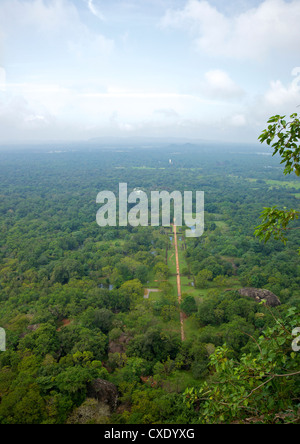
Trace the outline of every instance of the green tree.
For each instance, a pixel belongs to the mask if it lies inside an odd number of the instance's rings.
[[[143,375],[147,374],[147,369],[146,371],[147,365],[145,359],[138,357],[131,357],[126,360],[125,365],[121,368],[117,368],[115,378],[121,382],[133,383],[134,382],[138,383]]]
[[[36,383],[32,382],[31,384],[20,386],[2,398],[0,408],[0,423],[5,424],[39,424],[46,419],[46,407],[45,402],[41,396],[39,388]]]
[[[181,304],[181,310],[188,316],[192,315],[193,313],[197,312],[197,305],[194,297],[189,295],[187,295],[183,300]]]
[[[37,330],[33,332],[27,334],[24,338],[20,340],[19,345],[19,349],[25,351],[23,350],[29,349],[34,350],[37,355],[43,356],[49,353],[54,354],[58,351],[59,347],[59,343],[57,330],[55,326],[49,322],[45,324],[41,324]]]
[[[104,334],[108,333],[112,325],[113,313],[109,310],[105,308],[101,309],[90,307],[80,316],[82,326],[89,328],[93,328],[100,329]]]
[[[265,142],[273,148],[273,156],[278,153],[282,159],[280,163],[285,165],[284,174],[286,175],[293,172],[300,177],[300,121],[296,112],[290,116],[290,121],[285,120],[286,116],[275,115],[268,120],[268,128],[264,130],[259,137],[261,143]],[[263,211],[261,216],[262,220],[262,224],[257,227],[255,231],[255,235],[266,242],[272,237],[285,243],[287,242],[286,232],[290,230],[289,223],[299,218],[299,213],[293,209],[288,210],[285,207],[282,211],[275,206],[270,208],[266,207]]]
[[[213,276],[213,274],[211,270],[204,269],[200,271],[199,271],[196,277],[195,282],[197,288],[203,288],[207,287],[208,283],[208,281],[212,280]]]
[[[299,352],[294,352],[292,346],[294,338],[292,334],[294,326],[300,324],[300,318],[295,309],[291,307],[281,319],[277,318],[274,326],[267,328],[255,343],[253,351],[243,355],[239,361],[232,359],[232,353],[229,347],[225,345],[218,348],[210,357],[210,366],[211,378],[201,386],[200,390],[189,388],[185,391],[184,395],[187,406],[199,410],[199,423],[230,423],[234,421],[245,421],[249,417],[254,422],[272,423],[277,422],[296,422],[298,415],[298,405],[300,393],[300,356]]]
[[[155,275],[157,279],[161,281],[164,280],[168,279],[168,278],[170,275],[170,271],[168,266],[162,262],[158,262],[155,266],[154,269]]]
[[[120,293],[130,298],[130,303],[132,307],[142,300],[144,291],[142,283],[137,279],[133,279],[126,282],[120,287]]]
[[[36,378],[40,364],[40,358],[39,358],[27,350],[21,355],[21,360],[16,368],[14,383],[7,387],[6,393],[2,393],[0,407],[0,423],[5,424],[40,424],[46,417],[45,402],[41,396],[39,387],[36,382]]]

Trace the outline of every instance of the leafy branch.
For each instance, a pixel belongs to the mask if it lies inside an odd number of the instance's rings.
[[[287,122],[285,119],[286,116],[277,115],[270,118],[267,123],[269,123],[268,128],[264,130],[258,139],[259,139],[261,143],[265,142],[273,147],[273,156],[278,153],[279,153],[282,159],[281,163],[285,165],[284,175],[289,174],[294,171],[297,176],[300,176],[300,166],[299,162],[300,152],[300,147],[299,143],[300,137],[300,121],[296,112],[289,117],[293,120]],[[276,142],[273,142],[275,138]]]
[[[268,120],[268,128],[264,130],[258,138],[261,143],[265,142],[273,148],[273,156],[278,153],[281,157],[281,164],[285,164],[284,174],[286,175],[293,172],[300,177],[300,121],[296,112],[290,116],[291,120],[287,122],[285,119],[286,116],[275,115]],[[260,217],[263,219],[262,224],[257,227],[254,233],[256,237],[267,242],[271,236],[275,239],[282,241],[285,245],[287,240],[286,234],[291,228],[288,227],[289,223],[297,219],[300,213],[293,209],[288,211],[286,208],[279,210],[276,205],[270,208],[265,208]],[[293,229],[299,229],[299,226]]]
[[[299,420],[297,408],[292,405],[290,393],[294,393],[297,401],[299,394],[298,386],[299,382],[299,354],[293,352],[291,346],[293,325],[299,323],[299,315],[294,307],[286,311],[280,319],[273,314],[276,321],[274,327],[268,327],[259,338],[254,338],[259,350],[259,354],[252,352],[243,355],[238,363],[231,358],[230,349],[225,345],[216,349],[214,354],[210,355],[210,365],[211,373],[210,380],[204,382],[200,388],[187,388],[184,394],[184,401],[188,407],[196,409],[200,414],[199,422],[204,423],[228,423],[239,420],[247,422],[250,414],[255,422],[262,418],[266,421],[272,423],[278,418],[289,415],[285,420],[290,423]]]
[[[272,235],[276,240],[281,240],[285,245],[287,240],[286,234],[287,230],[292,230],[288,226],[290,222],[298,219],[300,213],[293,209],[287,211],[286,207],[282,210],[277,209],[277,206],[272,206],[274,207],[264,209],[260,217],[261,217],[263,221],[262,224],[257,227],[254,233],[256,237],[262,240],[266,243]]]

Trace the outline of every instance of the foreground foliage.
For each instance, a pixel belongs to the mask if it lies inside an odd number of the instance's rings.
[[[285,164],[284,173],[285,175],[293,173],[300,177],[300,121],[296,112],[290,116],[290,121],[285,120],[286,116],[275,115],[268,120],[269,126],[262,133],[259,137],[261,143],[265,142],[273,148],[273,156],[279,154],[281,160],[281,164]],[[289,210],[286,207],[282,210],[278,209],[276,205],[270,208],[265,208],[261,216],[263,220],[262,224],[256,228],[255,235],[267,242],[272,235],[276,239],[286,243],[287,239],[286,234],[287,230],[291,229],[289,226],[290,222],[297,220],[299,216],[299,212],[293,209]]]
[[[276,319],[276,325],[267,329],[258,339],[255,345],[257,350],[251,353],[242,355],[238,362],[232,356],[232,351],[225,345],[216,349],[215,353],[211,355],[210,362],[211,377],[202,386],[199,390],[193,388],[185,390],[186,405],[199,409],[199,421],[204,423],[257,422],[265,423],[288,422],[299,422],[300,396],[300,355],[292,349],[293,338],[292,333],[294,326],[300,324],[300,316],[296,314],[294,309],[290,309],[282,319]]]

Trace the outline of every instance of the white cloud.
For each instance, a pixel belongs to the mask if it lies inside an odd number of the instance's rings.
[[[259,59],[273,50],[291,52],[299,50],[300,38],[300,0],[293,0],[288,2],[284,0],[265,0],[259,6],[249,9],[245,12],[230,16],[225,15],[214,7],[206,0],[189,0],[183,9],[168,11],[160,24],[164,27],[181,27],[188,30],[192,35],[198,48],[212,56],[222,56],[241,59]]]
[[[233,0],[224,5],[221,0],[148,0],[144,2],[133,0],[105,2],[101,0],[0,0],[0,47],[3,40],[5,59],[0,58],[0,134],[20,138],[26,133],[38,138],[41,134],[57,137],[62,133],[67,138],[84,132],[85,137],[105,133],[143,134],[144,129],[149,134],[170,134],[199,135],[204,138],[219,137],[232,137],[253,131],[254,138],[271,114],[297,111],[296,106],[300,104],[300,68],[295,68],[290,79],[284,77],[297,62],[300,44],[300,0],[239,0],[240,9],[234,9]],[[171,7],[162,21],[163,27],[177,27],[176,32],[157,29],[157,17],[166,6]],[[195,58],[195,52],[188,49],[182,36],[182,28],[190,37],[201,56]],[[264,59],[264,63],[255,59],[273,55]]]
[[[179,115],[177,111],[176,110],[171,108],[165,109],[166,108],[163,108],[159,109],[155,109],[153,113],[163,117],[167,119],[178,119]]]
[[[0,67],[0,91],[5,91],[6,89],[6,72],[4,68]]]
[[[69,0],[33,0],[29,1],[13,0],[0,0],[0,31],[4,36],[8,69],[0,68],[0,97],[1,135],[8,134],[11,130],[11,136],[15,137],[20,130],[33,130],[52,126],[58,121],[67,128],[67,124],[73,117],[75,127],[81,119],[81,113],[76,86],[86,80],[86,74],[92,72],[90,66],[95,67],[98,63],[103,65],[103,59],[113,51],[115,42],[89,27],[83,21],[74,3]],[[14,63],[19,64],[19,71],[11,68]],[[17,80],[11,81],[11,72]],[[30,59],[31,53],[35,56]],[[28,55],[25,59],[24,54]]]
[[[94,15],[101,20],[104,20],[104,16],[103,15],[96,6],[94,2],[94,0],[86,0],[88,7],[92,14]]]
[[[246,122],[246,117],[242,114],[234,114],[236,115],[232,116],[229,123],[233,126],[236,127],[242,127],[246,125],[247,121]]]
[[[68,48],[73,55],[79,60],[90,59],[94,60],[98,57],[102,55],[108,55],[112,53],[114,49],[114,41],[105,37],[105,36],[99,34],[95,35],[87,29],[83,29],[80,35],[75,39],[68,41]]]
[[[79,18],[77,9],[69,0],[50,0],[49,2],[45,2],[45,0],[33,0],[29,1],[13,0],[2,0],[0,11],[0,21],[1,25],[6,31],[8,27],[14,24],[20,27],[35,27],[40,33],[45,34],[51,31],[53,32],[61,30],[73,23],[74,24],[78,23]]]
[[[205,73],[205,80],[203,86],[203,93],[207,96],[211,98],[224,100],[238,98],[242,96],[244,92],[230,77],[225,71],[219,69],[215,69]]]
[[[24,96],[17,94],[12,94],[9,92],[1,93],[0,94],[0,130],[2,139],[4,142],[6,138],[11,139],[22,139],[23,136],[30,133],[32,138],[32,132],[37,132],[46,130],[53,131],[55,123],[55,117],[46,110],[44,106],[37,106],[25,99]]]
[[[17,36],[19,41],[23,38],[31,45],[37,45],[37,41],[40,46],[44,43],[49,44],[56,50],[57,54],[64,48],[68,48],[77,53],[90,55],[91,51],[95,50],[94,57],[100,53],[108,54],[113,50],[114,44],[113,40],[108,38],[98,31],[93,30],[84,23],[77,8],[73,2],[69,0],[33,0],[29,1],[13,0],[1,0],[0,9],[0,26],[6,39]],[[93,8],[95,14],[97,10],[90,1],[89,6]],[[34,47],[35,52],[38,47]]]
[[[237,128],[243,128],[251,130],[256,139],[263,129],[266,128],[268,119],[275,114],[279,114],[288,116],[299,111],[300,99],[300,68],[296,68],[291,72],[292,76],[290,82],[284,82],[281,80],[271,80],[267,89],[261,94],[253,97],[238,111],[229,119],[229,124]]]
[[[300,68],[295,68],[292,72],[295,77],[291,83],[286,86],[279,80],[271,81],[270,86],[268,90],[264,96],[264,101],[266,104],[278,109],[282,109],[284,107],[290,107],[291,109],[300,104]]]

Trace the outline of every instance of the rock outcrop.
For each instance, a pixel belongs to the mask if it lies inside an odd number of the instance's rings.
[[[109,341],[109,353],[119,353],[121,354],[126,352],[126,350],[127,346],[130,341],[131,338],[130,338],[123,333],[122,333],[118,339]]]
[[[239,290],[238,291],[240,295],[249,297],[257,301],[258,302],[265,300],[266,305],[273,307],[280,305],[281,305],[281,303],[279,299],[275,294],[270,291],[265,289],[247,288],[243,288]]]
[[[88,390],[87,394],[88,398],[95,398],[98,402],[103,403],[108,405],[111,412],[115,411],[117,406],[118,396],[118,391],[116,386],[110,382],[102,379],[96,379],[88,386]]]

